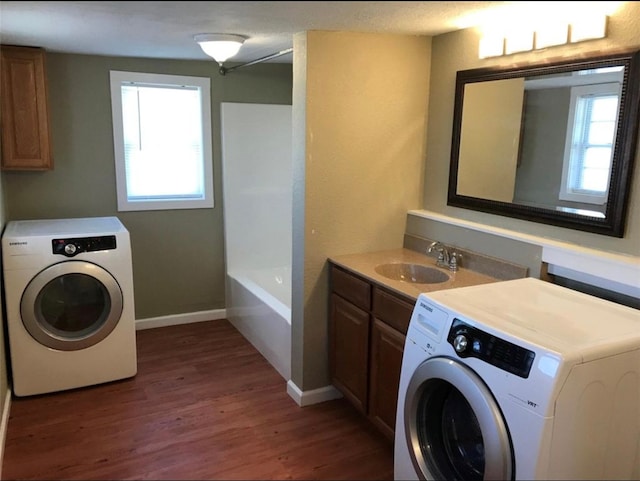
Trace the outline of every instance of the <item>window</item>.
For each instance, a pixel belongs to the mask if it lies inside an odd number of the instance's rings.
[[[206,78],[110,71],[118,211],[207,208],[213,207],[213,193],[210,94],[210,79]]]
[[[614,83],[587,85],[572,88],[561,189],[559,199],[594,204],[605,204],[608,196],[610,173],[615,140],[620,89],[620,83]]]

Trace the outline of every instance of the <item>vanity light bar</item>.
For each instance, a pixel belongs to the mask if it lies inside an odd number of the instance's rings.
[[[533,50],[534,40],[534,32],[531,30],[520,30],[518,31],[513,31],[506,37],[505,54],[508,55],[515,53],[529,51]]]
[[[570,42],[575,43],[587,40],[603,38],[606,36],[607,15],[597,16],[592,15],[583,17],[579,21],[571,23],[570,28]]]
[[[479,50],[479,57],[482,58],[500,56],[504,54],[504,48],[505,38],[501,35],[485,35],[480,39]]]
[[[479,44],[479,59],[493,57],[541,49],[570,43],[574,43],[606,37],[607,15],[588,15],[569,23],[549,23],[539,28],[535,32],[520,29],[504,34],[486,33],[481,36]]]
[[[545,25],[535,32],[535,48],[539,49],[562,45],[566,44],[568,41],[568,25],[560,23],[550,23]]]

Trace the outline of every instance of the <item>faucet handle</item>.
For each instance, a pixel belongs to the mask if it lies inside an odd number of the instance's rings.
[[[427,253],[431,253],[437,246],[441,245],[439,241],[433,241],[429,246],[427,250]]]
[[[462,254],[461,254],[454,252],[451,255],[449,263],[449,269],[454,272],[458,270],[459,264],[458,260],[462,258]]]

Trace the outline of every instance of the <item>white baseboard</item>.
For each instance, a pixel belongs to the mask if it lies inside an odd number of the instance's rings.
[[[4,451],[8,427],[9,416],[10,412],[10,407],[12,396],[12,390],[8,387],[4,402],[1,420],[0,423],[0,479],[2,479],[2,474],[1,470],[3,465]]]
[[[331,385],[308,391],[301,391],[291,379],[287,383],[287,394],[301,407],[341,398],[343,397],[342,393],[333,386]]]
[[[135,323],[136,327],[136,330],[140,330],[177,325],[213,320],[225,319],[227,316],[226,309],[219,309],[213,310],[171,315],[152,318],[141,319],[137,319]]]

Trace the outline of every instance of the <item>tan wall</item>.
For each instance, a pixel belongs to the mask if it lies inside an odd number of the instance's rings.
[[[294,124],[306,125],[304,143],[298,139],[294,159],[294,210],[294,287],[294,303],[292,314],[293,343],[292,380],[304,391],[328,384],[327,357],[327,310],[328,292],[327,257],[341,254],[402,247],[406,211],[420,207],[423,187],[423,169],[425,149],[431,39],[426,37],[313,31],[296,40],[294,65]],[[299,45],[307,45],[304,54],[299,52]],[[304,108],[295,105],[304,101]]]
[[[626,233],[623,239],[572,230],[453,207],[446,206],[451,146],[456,71],[475,68],[539,62],[564,58],[572,58],[593,54],[602,54],[608,51],[630,48],[640,48],[640,2],[624,2],[622,9],[609,18],[607,38],[537,51],[494,58],[478,59],[479,33],[473,28],[433,37],[431,83],[428,120],[429,124],[424,197],[424,209],[463,219],[534,235],[569,242],[596,249],[640,256],[640,149],[637,150],[628,212]],[[477,250],[482,251],[482,246],[475,246]]]

